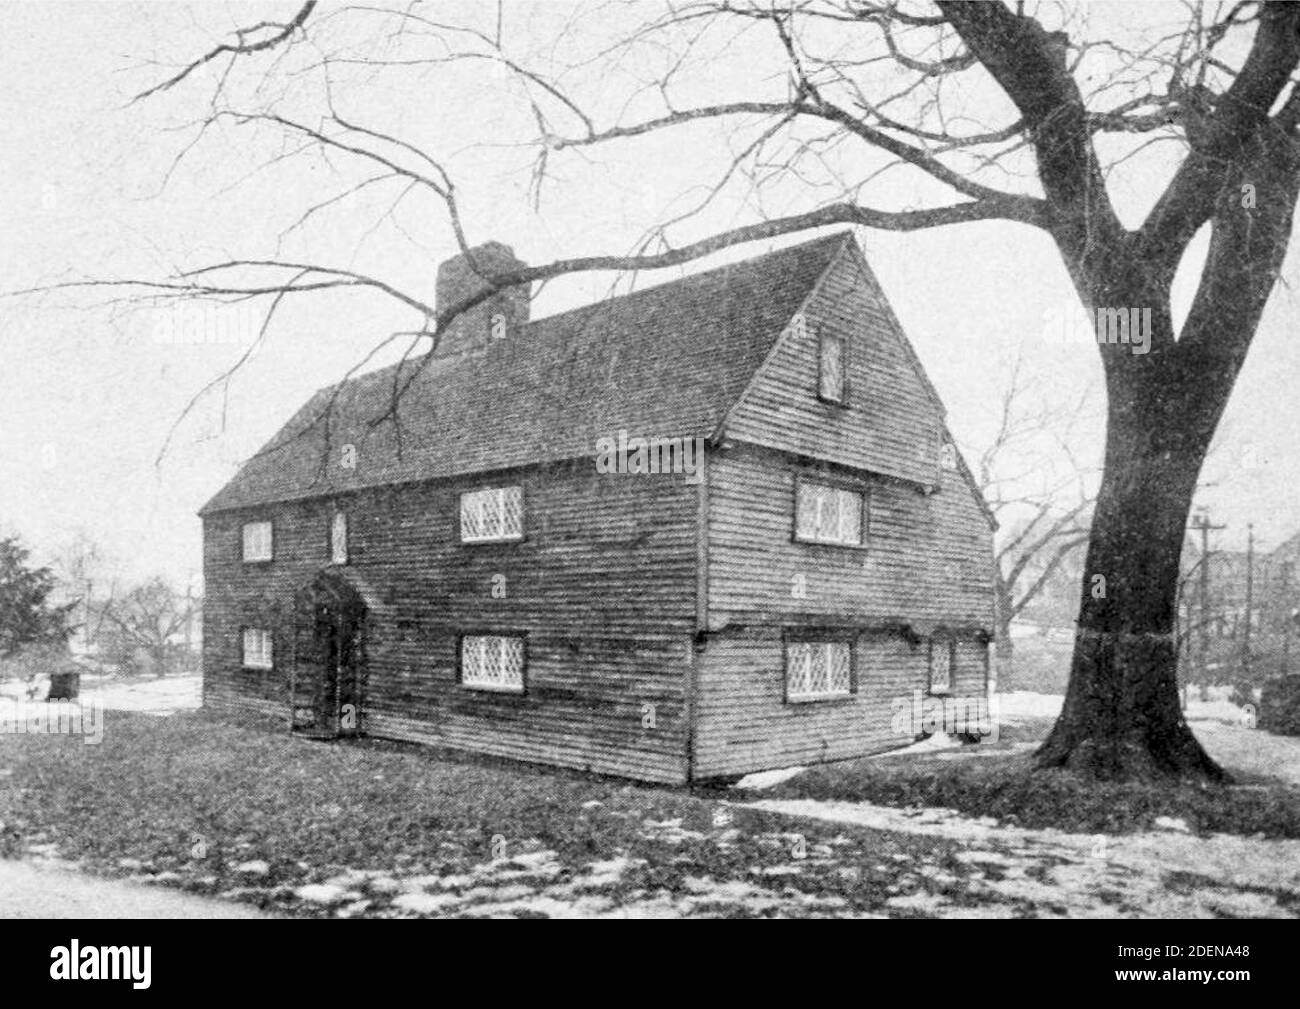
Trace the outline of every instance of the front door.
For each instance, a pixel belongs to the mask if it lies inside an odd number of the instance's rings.
[[[324,575],[311,585],[299,633],[302,647],[295,671],[295,729],[316,737],[330,738],[360,735],[364,642],[364,605],[354,589],[335,576]]]

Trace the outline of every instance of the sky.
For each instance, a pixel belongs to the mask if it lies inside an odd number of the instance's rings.
[[[378,185],[292,227],[308,207],[341,192],[361,178],[346,158],[283,158],[283,137],[262,127],[225,123],[199,136],[193,123],[211,97],[214,78],[202,75],[154,99],[132,103],[129,98],[239,25],[292,12],[296,3],[105,3],[0,3],[0,292],[72,280],[153,277],[232,257],[296,257],[372,273],[432,301],[436,265],[456,250],[442,207],[416,192],[392,209],[397,190]],[[192,400],[254,344],[262,318],[254,308],[110,304],[114,288],[0,300],[0,532],[17,533],[47,560],[80,532],[98,541],[129,578],[159,574],[197,587],[201,561],[200,507],[314,390],[336,381],[390,333],[419,323],[409,311],[372,292],[302,296],[284,307],[224,392]],[[626,252],[650,223],[691,206],[721,174],[743,137],[712,122],[596,151],[555,153],[539,206],[530,200],[536,124],[514,78],[491,66],[458,64],[384,70],[342,66],[331,93],[345,116],[411,138],[452,171],[472,241],[503,240],[529,263],[578,254]],[[1045,236],[1019,224],[987,223],[903,235],[856,229],[856,236],[940,395],[959,443],[976,448],[989,437],[1010,361],[1020,354],[1033,399],[1051,406],[1089,394],[1093,408],[1070,430],[1071,450],[1085,467],[1096,465],[1104,436],[1096,408],[1101,373],[1094,349],[1044,339],[1045,319],[1077,303],[1055,250]],[[1299,347],[1293,338],[1298,260],[1291,254],[1235,391],[1198,499],[1225,528],[1219,545],[1242,547],[1250,523],[1265,550],[1300,530]],[[571,53],[594,54],[648,15],[643,5],[505,3],[501,33],[509,52],[551,71],[569,59],[563,77],[606,122],[653,114],[660,96],[644,84],[663,71],[665,57],[646,50],[598,73]],[[677,101],[720,100],[775,86],[754,69],[772,57],[766,40],[744,38],[683,79]],[[1109,185],[1125,224],[1137,225],[1177,161],[1166,151],[1140,152],[1118,168]],[[278,78],[268,56],[233,94],[245,104],[276,97],[284,109],[320,110],[309,57]],[[754,219],[753,199],[731,190],[672,233],[682,241]],[[617,279],[604,274],[556,281],[537,294],[534,317],[605,296]],[[894,209],[934,203],[935,186],[892,171],[863,191],[872,204]],[[1090,7],[1094,27],[1139,31],[1169,16],[1171,7],[1136,3]],[[809,205],[805,188],[784,184],[769,191],[762,209],[783,214]],[[495,6],[447,3],[438,16],[493,27]],[[975,86],[963,99],[995,120],[1006,113],[999,96]],[[759,243],[690,266],[694,270],[767,250]],[[837,165],[872,164],[870,152],[836,149]],[[677,269],[638,276],[635,284],[660,283],[681,274]],[[1181,283],[1174,302],[1186,308],[1191,287]],[[1194,276],[1199,242],[1184,267]]]

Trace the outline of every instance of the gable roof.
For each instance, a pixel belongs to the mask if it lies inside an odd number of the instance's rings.
[[[522,331],[469,356],[411,360],[321,390],[201,509],[200,514],[420,480],[503,469],[593,454],[597,438],[624,431],[645,437],[712,437],[820,278],[845,247],[857,248],[846,231],[528,323]],[[391,407],[394,388],[412,378],[397,407],[398,422],[379,420]],[[342,447],[355,447],[355,467],[342,466]]]

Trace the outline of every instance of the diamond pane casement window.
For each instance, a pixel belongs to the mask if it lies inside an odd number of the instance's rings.
[[[852,691],[852,648],[848,641],[793,641],[787,643],[786,660],[786,696],[788,701],[800,702],[849,696]]]
[[[463,686],[478,689],[522,693],[524,688],[524,638],[516,636],[467,636],[461,640],[461,682]]]
[[[513,486],[462,493],[460,501],[461,542],[479,542],[522,539],[523,533],[522,487]]]
[[[273,641],[271,631],[263,629],[247,628],[242,631],[242,665],[247,668],[268,670],[273,668]]]
[[[270,561],[272,557],[272,524],[269,520],[244,524],[242,528],[242,560],[247,561]]]
[[[346,512],[334,512],[331,522],[330,531],[330,550],[332,563],[341,565],[348,563],[348,524]]]
[[[954,643],[944,639],[931,639],[930,647],[929,693],[934,694],[944,694],[950,692],[952,683],[952,671]]]
[[[823,334],[819,346],[819,398],[842,405],[846,399],[845,342],[842,338]]]
[[[863,493],[800,479],[797,484],[796,505],[796,538],[803,541],[844,545],[862,545],[862,540],[865,497]]]

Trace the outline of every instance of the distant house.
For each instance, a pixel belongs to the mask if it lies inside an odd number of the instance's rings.
[[[943,409],[852,236],[843,233],[532,322],[527,289],[500,291],[455,321],[438,354],[322,390],[203,508],[205,581],[204,703],[208,708],[278,715],[297,731],[331,736],[364,733],[674,784],[863,754],[907,744],[918,734],[917,711],[978,707],[986,689],[992,601],[992,520],[945,428]],[[463,255],[438,270],[438,303],[455,304],[484,283]],[[500,268],[516,262],[509,248],[492,242],[473,251],[474,263]]]

